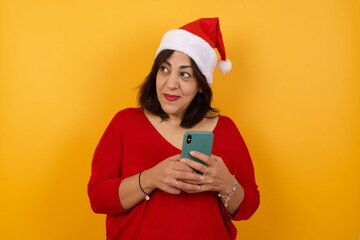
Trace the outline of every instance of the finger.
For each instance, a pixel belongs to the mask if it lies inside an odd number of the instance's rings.
[[[204,172],[203,171],[203,176],[206,176],[208,174],[209,170],[208,166]]]
[[[167,178],[167,179],[163,181],[163,183],[158,188],[167,193],[174,194],[180,194],[181,191],[182,190],[177,187],[179,181],[173,178]]]
[[[202,173],[206,172],[207,174],[209,170],[208,168],[210,168],[202,163],[200,163],[196,161],[184,158],[185,159],[181,159],[181,163],[183,163],[185,165],[189,166],[189,167]]]
[[[183,164],[184,165],[187,167],[191,168],[191,172],[177,172],[176,176],[175,178],[184,182],[191,182],[202,183],[204,180],[204,176],[201,175],[197,173],[190,167]],[[190,159],[189,161],[191,161]]]
[[[176,155],[169,157],[168,159],[172,161],[180,161],[181,157],[181,155],[180,154],[176,154]]]
[[[201,190],[201,185],[197,184],[193,184],[186,182],[181,181],[177,181],[176,186],[176,187],[182,191],[187,192],[192,192],[192,193],[196,192],[200,192]]]
[[[166,188],[166,189],[162,191],[172,194],[177,195],[181,193],[181,189],[175,188]]]
[[[209,161],[210,161],[214,164],[220,160],[220,161],[223,160],[219,157],[214,155],[211,155],[209,159]]]
[[[183,162],[179,162],[175,164],[173,168],[175,170],[180,172],[176,174],[180,174],[193,173],[194,171],[191,167],[187,165],[182,163]],[[179,178],[182,177],[178,175],[175,177]],[[185,172],[187,173],[182,173]]]
[[[190,155],[200,160],[206,164],[207,165],[212,166],[216,163],[217,159],[218,158],[214,155],[209,156],[200,152],[196,151],[192,151],[191,150]]]

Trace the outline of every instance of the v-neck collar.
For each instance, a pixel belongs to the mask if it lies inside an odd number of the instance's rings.
[[[139,110],[140,112],[141,110],[141,114],[145,124],[149,127],[154,134],[155,136],[156,134],[157,138],[166,144],[170,146],[174,149],[178,151],[180,151],[182,150],[175,146],[166,139],[156,128],[151,122],[148,118],[144,112],[140,107]],[[212,131],[214,134],[214,136],[217,131],[218,126],[221,122],[221,115],[219,115],[219,118],[213,130]],[[158,139],[154,139],[155,142]]]

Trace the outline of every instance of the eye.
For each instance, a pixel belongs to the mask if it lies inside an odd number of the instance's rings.
[[[191,78],[192,77],[190,73],[186,72],[181,72],[180,75],[181,77],[186,78]]]
[[[160,65],[159,71],[166,73],[170,72],[169,71],[167,67],[163,65],[161,67]]]

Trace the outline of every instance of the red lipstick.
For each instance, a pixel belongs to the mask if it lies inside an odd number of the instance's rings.
[[[168,94],[164,94],[165,99],[169,101],[175,101],[179,99],[181,97],[174,95]]]

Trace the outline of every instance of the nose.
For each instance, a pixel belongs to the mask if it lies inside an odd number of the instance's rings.
[[[167,81],[167,87],[172,90],[173,89],[175,89],[179,87],[179,82],[178,77],[176,73],[171,73],[168,78]]]

